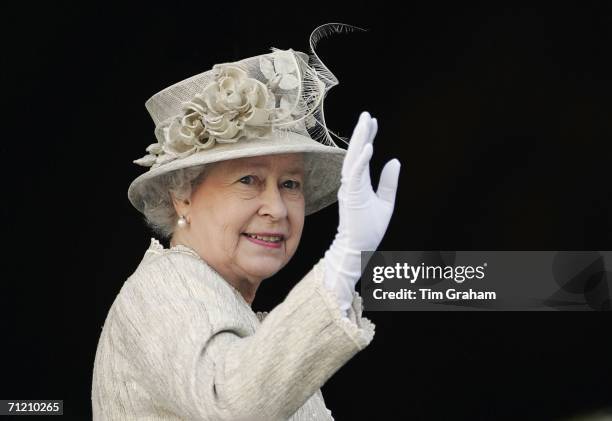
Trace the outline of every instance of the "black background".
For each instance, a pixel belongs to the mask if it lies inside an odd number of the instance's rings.
[[[318,46],[319,56],[341,81],[326,97],[327,124],[348,138],[361,110],[368,110],[380,121],[371,168],[374,184],[386,160],[396,157],[403,163],[396,209],[380,250],[611,250],[610,142],[612,129],[612,8],[602,1],[524,7],[483,4],[471,6],[429,2],[428,6],[356,1],[349,4],[261,2],[253,3],[198,2],[137,5],[23,4],[3,14],[2,39],[3,135],[1,139],[4,232],[2,268],[2,336],[1,399],[64,399],[64,419],[91,419],[91,379],[97,341],[108,309],[126,278],[134,271],[151,239],[140,215],[127,200],[127,186],[144,169],[132,163],[154,139],[153,124],[143,105],[150,96],[173,83],[226,62],[269,52],[270,47],[307,51],[310,31],[325,22],[344,22],[369,29],[324,39]],[[337,420],[402,419],[555,419],[612,405],[611,313],[501,312],[365,312],[376,325],[375,340],[340,369],[322,388],[326,402]],[[336,204],[308,218],[300,248],[288,266],[261,285],[253,309],[272,310],[330,245],[338,222]]]

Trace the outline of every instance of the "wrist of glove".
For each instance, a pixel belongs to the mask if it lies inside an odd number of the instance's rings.
[[[346,316],[352,302],[354,288],[361,275],[361,251],[376,250],[386,231],[393,212],[399,176],[400,164],[397,158],[387,162],[382,171],[377,191],[373,191],[370,180],[369,162],[373,152],[372,143],[377,131],[377,121],[365,112],[362,113],[351,138],[343,164],[341,186],[338,192],[338,202],[340,219],[337,233],[332,244],[325,254],[325,270],[324,283],[326,287],[334,292],[338,299],[342,312]]]
[[[325,287],[334,292],[339,302],[339,306],[344,317],[346,317],[352,302],[354,288],[361,275],[361,254],[360,250],[351,249],[346,243],[345,239],[338,233],[330,248],[326,251],[324,261],[324,283]]]

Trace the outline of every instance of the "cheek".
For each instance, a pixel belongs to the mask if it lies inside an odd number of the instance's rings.
[[[222,224],[225,228],[225,237],[235,242],[238,237],[248,228],[250,222],[256,214],[256,209],[251,202],[245,201],[236,201],[221,209],[221,216],[224,222]]]
[[[240,230],[241,225],[244,221],[240,210],[240,206],[236,206],[230,202],[225,202],[224,206],[210,206],[199,214],[200,218],[203,219],[202,226],[205,227],[206,234],[211,241],[221,241],[226,246],[231,245],[232,242],[235,243],[236,232]]]
[[[296,203],[289,207],[288,212],[291,226],[292,238],[295,243],[298,243],[301,237],[302,232],[304,224],[305,214],[304,204],[303,201],[300,203]]]

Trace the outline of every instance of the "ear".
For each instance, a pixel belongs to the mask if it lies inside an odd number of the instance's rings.
[[[191,204],[191,202],[189,198],[182,200],[177,199],[174,194],[170,192],[171,197],[175,211],[176,211],[177,215],[187,215],[189,212]]]

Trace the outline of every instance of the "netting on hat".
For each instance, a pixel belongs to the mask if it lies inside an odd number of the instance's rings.
[[[331,33],[339,33],[361,28],[343,24],[326,24],[315,29],[310,36],[310,55],[297,51],[272,48],[270,53],[244,59],[236,62],[217,64],[210,70],[191,77],[175,84],[152,96],[145,104],[156,126],[155,131],[157,142],[146,148],[148,155],[135,161],[139,165],[156,167],[170,161],[190,155],[195,152],[211,148],[220,143],[234,143],[246,138],[252,139],[283,135],[289,132],[295,132],[311,138],[327,146],[337,147],[333,137],[342,141],[347,141],[329,130],[325,122],[323,103],[328,90],[338,84],[338,80],[319,58],[315,51],[318,41]]]

